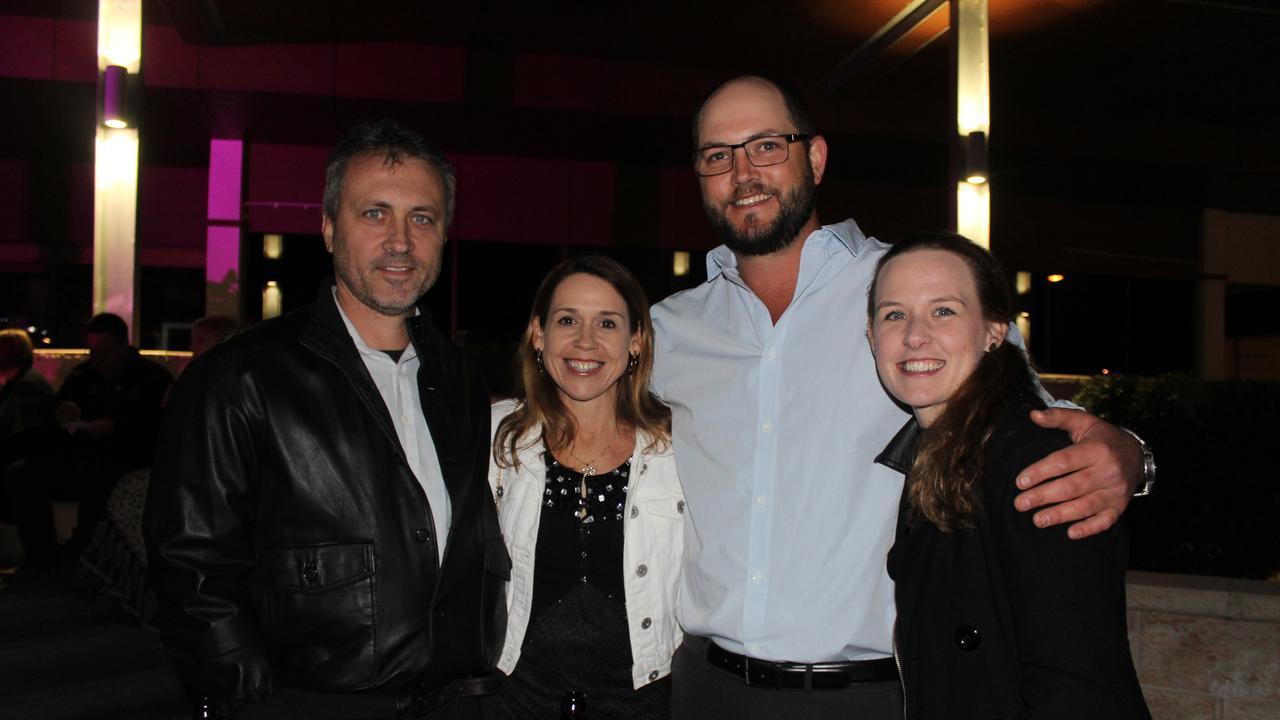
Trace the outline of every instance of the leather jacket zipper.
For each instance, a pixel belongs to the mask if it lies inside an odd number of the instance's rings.
[[[897,668],[900,685],[902,689],[903,713],[904,720],[907,718],[907,691],[905,685],[905,678],[899,649],[897,631],[897,618],[895,618],[892,634],[892,642],[893,658]]]

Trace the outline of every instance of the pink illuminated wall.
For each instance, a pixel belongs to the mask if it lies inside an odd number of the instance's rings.
[[[243,140],[210,140],[210,158],[208,174],[206,248],[206,313],[240,317],[239,299],[241,271],[240,265],[242,189],[244,146]]]

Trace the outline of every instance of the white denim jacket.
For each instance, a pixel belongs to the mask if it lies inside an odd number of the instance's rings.
[[[670,447],[662,451],[645,450],[650,438],[637,433],[623,523],[624,540],[623,563],[625,597],[633,664],[633,682],[636,689],[669,674],[673,652],[683,637],[675,616],[677,581],[682,559],[684,502]],[[533,591],[535,554],[546,475],[540,427],[523,437],[517,445],[519,468],[499,468],[491,456],[489,479],[497,504],[502,531],[514,566],[507,591],[508,627],[498,668],[509,675],[516,667],[529,622]],[[504,400],[492,405],[492,432],[518,406],[516,401]]]

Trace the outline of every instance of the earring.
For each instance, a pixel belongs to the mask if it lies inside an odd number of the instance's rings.
[[[627,374],[633,374],[638,365],[638,360],[639,356],[638,353],[630,353],[626,371]]]
[[[543,352],[540,348],[537,352],[535,361],[537,366],[538,372],[540,375],[545,374],[545,371],[543,357]]]

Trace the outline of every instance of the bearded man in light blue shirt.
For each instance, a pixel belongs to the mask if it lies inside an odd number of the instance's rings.
[[[865,236],[853,220],[823,227],[814,209],[814,194],[826,167],[828,149],[798,95],[778,83],[755,76],[726,81],[706,99],[694,121],[695,163],[707,216],[724,244],[708,254],[708,282],[667,299],[652,309],[658,353],[652,390],[672,408],[674,451],[687,502],[685,554],[677,615],[688,636],[673,664],[673,718],[901,718],[902,707],[892,647],[893,585],[885,569],[904,478],[873,460],[908,417],[882,390],[864,334],[866,291],[884,244]],[[1041,461],[1020,475],[1019,510],[1041,507],[1034,519],[1040,527],[1075,521],[1068,532],[1077,538],[1103,531],[1117,520],[1144,471],[1139,442],[1123,431],[1079,410],[1054,409],[1036,416],[1037,423],[1069,431],[1077,444]]]

